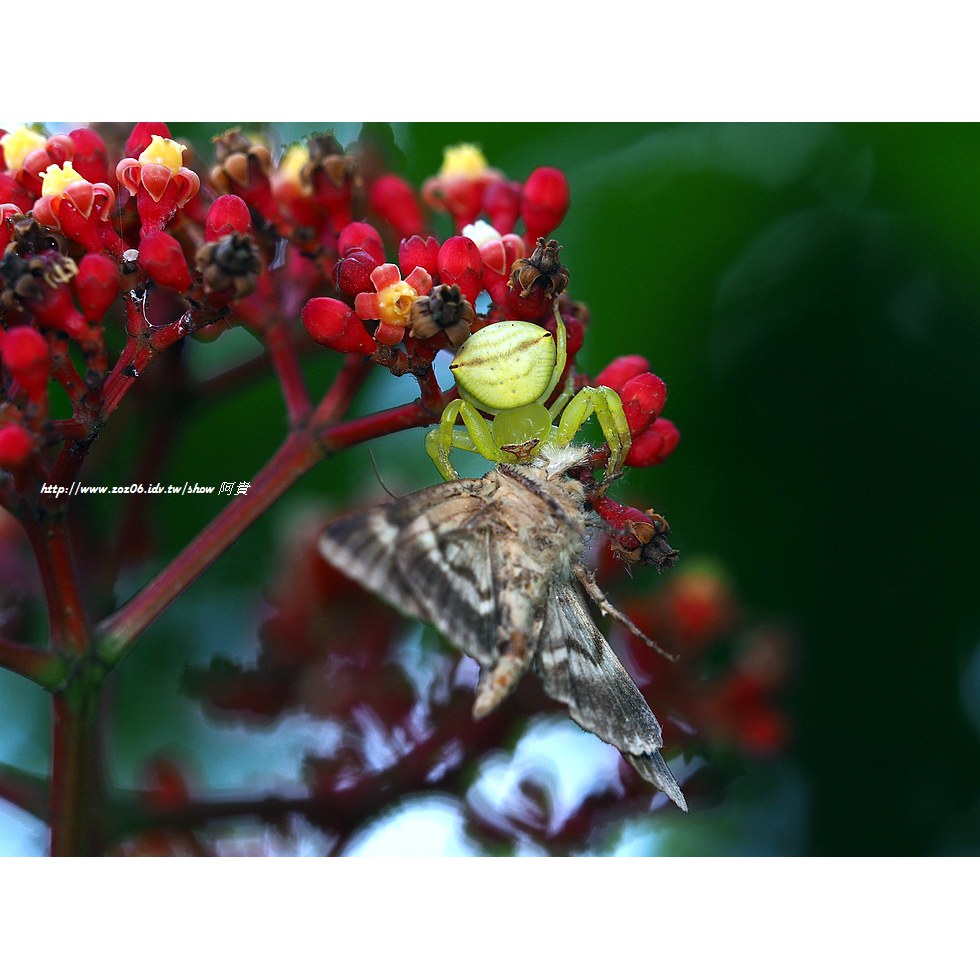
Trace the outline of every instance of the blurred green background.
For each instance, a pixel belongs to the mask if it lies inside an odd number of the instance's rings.
[[[794,736],[781,760],[749,764],[725,807],[670,824],[657,849],[690,854],[763,853],[877,855],[980,853],[980,613],[976,557],[980,550],[980,276],[979,125],[693,124],[396,124],[394,131],[413,184],[438,170],[446,143],[478,142],[492,165],[519,179],[541,164],[564,168],[572,190],[572,210],[557,233],[571,276],[570,294],[589,306],[593,318],[580,364],[593,374],[619,353],[642,353],[669,385],[668,415],[682,431],[681,447],[664,467],[630,474],[624,496],[653,504],[671,520],[672,542],[684,556],[709,556],[723,563],[746,610],[784,623],[798,634],[799,657],[788,701]],[[119,781],[131,781],[145,753],[205,722],[177,693],[183,663],[205,663],[215,651],[255,650],[254,625],[240,610],[259,601],[282,530],[304,506],[333,509],[373,475],[366,449],[310,474],[166,614],[121,669],[114,691],[113,761]],[[201,407],[192,425],[177,435],[167,480],[248,480],[279,441],[285,423],[278,390],[268,380],[219,405]],[[214,760],[197,762],[204,782],[261,789],[262,774],[303,743],[299,721],[287,719],[257,750],[235,726],[212,732]],[[8,721],[17,711],[28,732],[0,743],[4,760],[44,769],[47,721],[44,700],[16,678],[2,678],[0,710]],[[416,432],[375,447],[385,479],[401,492],[433,481]],[[161,502],[160,561],[172,554],[211,516],[219,501]],[[248,353],[253,342],[240,331],[194,353],[199,370]],[[412,389],[381,378],[365,394],[362,408],[413,398]],[[172,133],[192,139],[206,156],[206,137],[226,126],[174,123]],[[325,351],[308,364],[314,390],[321,390],[336,363]],[[312,123],[278,127],[286,140],[337,124]],[[130,432],[115,451],[121,471],[140,433]],[[340,126],[342,140],[356,136],[358,126]]]

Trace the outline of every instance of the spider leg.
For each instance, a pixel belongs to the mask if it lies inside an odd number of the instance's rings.
[[[443,412],[438,427],[429,431],[425,439],[426,451],[445,480],[454,480],[459,477],[449,458],[450,449],[457,448],[477,453],[494,462],[504,462],[513,461],[513,457],[499,449],[494,440],[489,424],[474,407],[463,399],[455,399],[447,405]],[[458,418],[466,426],[464,431],[459,430],[456,426]]]
[[[606,386],[582,388],[570,401],[561,416],[555,441],[557,445],[567,445],[589,417],[594,414],[597,418],[610,451],[610,457],[606,472],[606,480],[614,478],[621,469],[631,446],[631,435],[620,397],[614,390]]]

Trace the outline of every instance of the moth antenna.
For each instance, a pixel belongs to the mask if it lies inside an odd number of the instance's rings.
[[[393,499],[398,500],[399,496],[391,491],[384,481],[380,473],[377,461],[372,449],[369,448],[368,450],[375,476],[383,490]]]
[[[665,650],[654,640],[637,627],[630,618],[613,606],[596,582],[592,571],[580,563],[576,563],[573,567],[576,577],[589,596],[602,612],[618,622],[657,653],[670,661],[675,662],[679,659],[678,655],[672,654]]]

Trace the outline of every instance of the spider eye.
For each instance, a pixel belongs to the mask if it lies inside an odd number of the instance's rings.
[[[520,321],[503,321],[489,325],[472,335],[458,351],[450,367],[462,395],[494,412],[527,405],[537,400],[548,388],[556,362],[556,348],[554,339],[548,331],[536,324]]]

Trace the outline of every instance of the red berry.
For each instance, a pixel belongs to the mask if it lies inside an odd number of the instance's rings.
[[[474,303],[482,288],[482,261],[478,247],[470,238],[463,236],[453,236],[445,241],[440,250],[437,263],[440,280],[445,285],[458,285],[462,293],[470,303]]]
[[[302,318],[304,326],[313,339],[318,343],[331,349],[348,353],[373,353],[377,348],[377,344],[366,330],[363,323],[351,308],[341,301],[326,297],[315,297],[307,302],[302,312]]]
[[[350,222],[340,233],[337,243],[338,254],[343,255],[353,248],[363,249],[376,258],[376,266],[385,262],[385,250],[380,234],[373,226],[365,222]]]
[[[336,264],[333,271],[334,283],[339,291],[351,296],[355,296],[359,293],[370,291],[373,287],[370,276],[379,263],[373,255],[363,248],[355,247],[348,250]]]
[[[83,257],[78,266],[78,271],[72,282],[77,297],[87,320],[92,323],[101,320],[119,292],[119,275],[116,263],[105,253],[90,253]]]
[[[164,231],[151,232],[142,239],[139,249],[139,265],[158,285],[165,286],[180,292],[186,292],[192,284],[193,280],[181,247],[178,241]]]
[[[46,391],[49,374],[49,352],[47,343],[39,332],[33,328],[24,326],[11,329],[4,335],[2,352],[3,362],[12,378],[22,386],[31,400],[39,400]]]
[[[401,270],[411,270],[417,267],[423,268],[433,277],[437,275],[440,247],[436,238],[429,236],[424,239],[418,234],[402,239],[399,247],[398,258],[398,265]]]
[[[613,361],[596,376],[595,381],[596,386],[607,386],[620,393],[627,381],[649,370],[650,366],[646,358],[639,355],[626,355],[618,358]]]
[[[30,456],[33,450],[33,441],[29,433],[19,425],[11,424],[0,427],[0,470],[14,471],[20,468]]]
[[[34,198],[10,173],[0,173],[0,203],[7,203],[15,205],[23,213],[30,211],[34,203]]]
[[[537,236],[546,237],[562,222],[569,205],[569,190],[567,181],[561,170],[549,167],[541,167],[532,172],[523,186],[521,201],[521,214],[524,220],[527,236],[532,242]]]
[[[503,235],[512,232],[520,213],[521,205],[521,187],[520,182],[499,180],[489,183],[484,192],[483,209],[495,229]]]
[[[400,238],[418,234],[423,228],[422,213],[411,186],[402,178],[392,174],[387,174],[380,177],[372,184],[369,195],[369,204],[371,211],[390,224]]]
[[[88,128],[80,128],[72,131],[69,135],[74,145],[72,164],[76,172],[92,183],[108,182],[110,178],[107,147],[101,137],[95,130]]]
[[[243,199],[235,195],[224,195],[215,199],[208,212],[205,229],[205,235],[206,241],[211,242],[232,233],[247,234],[252,230],[251,214],[248,207]]]
[[[654,374],[646,372],[632,378],[624,384],[620,392],[631,435],[635,437],[647,429],[664,408],[667,396],[666,384]]]
[[[657,465],[665,461],[672,453],[680,441],[680,434],[673,422],[663,418],[658,418],[634,440],[626,460],[628,466],[641,467]]]

